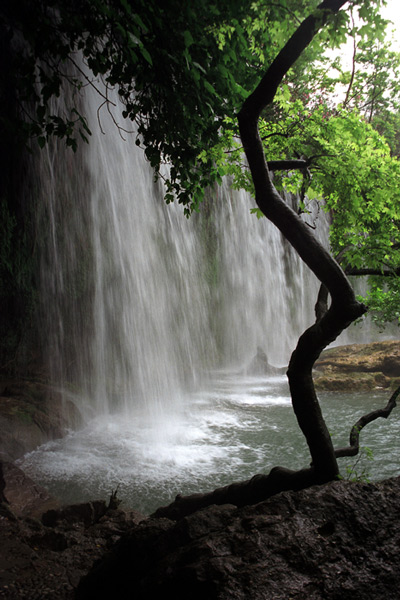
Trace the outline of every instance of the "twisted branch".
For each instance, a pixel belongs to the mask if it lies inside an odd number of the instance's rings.
[[[397,404],[396,401],[400,393],[400,385],[392,394],[387,404],[384,408],[373,411],[361,417],[352,427],[350,434],[349,446],[335,449],[335,456],[338,458],[357,455],[359,451],[359,438],[361,430],[370,423],[381,417],[387,419]]]

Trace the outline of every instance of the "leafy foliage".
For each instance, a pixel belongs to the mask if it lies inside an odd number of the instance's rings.
[[[400,72],[400,56],[389,49],[384,42],[384,22],[377,15],[374,20],[356,28],[353,21],[354,52],[350,71],[345,71],[339,58],[322,57],[318,63],[301,64],[303,72],[299,74],[297,67],[276,94],[274,106],[265,116],[261,131],[266,156],[275,169],[274,184],[282,191],[291,192],[298,198],[298,214],[310,212],[309,207],[317,204],[331,215],[330,237],[331,249],[348,273],[358,275],[382,273],[385,277],[371,280],[371,289],[365,300],[381,325],[384,320],[399,320],[396,299],[400,261],[399,247],[400,173],[397,146],[399,132]],[[244,167],[240,144],[233,138],[229,155],[221,148],[214,155],[234,178],[234,185],[245,188],[252,192],[252,179]],[[302,160],[303,164],[292,168],[275,166],[294,158]],[[263,214],[257,209],[252,210],[259,218]],[[366,15],[361,6],[360,14]],[[309,224],[315,227],[315,219]],[[308,51],[313,55],[314,47]]]
[[[173,164],[167,180],[167,203],[176,198],[188,207],[186,213],[197,207],[206,186],[220,179],[221,173],[215,168],[211,155],[198,162],[198,156],[204,148],[214,146],[227,129],[247,94],[258,79],[261,70],[293,27],[295,16],[288,8],[294,2],[284,2],[260,9],[257,3],[246,0],[214,2],[182,2],[178,0],[168,0],[162,3],[139,0],[74,0],[69,3],[47,0],[14,2],[5,0],[0,17],[0,25],[11,45],[21,51],[14,52],[12,70],[19,107],[19,133],[23,136],[35,136],[42,147],[50,135],[64,137],[68,145],[76,149],[77,135],[87,142],[90,131],[75,98],[67,116],[53,113],[51,100],[60,94],[65,81],[72,84],[78,93],[86,81],[96,86],[94,78],[101,78],[106,86],[102,96],[105,107],[109,107],[108,93],[110,86],[116,85],[125,107],[123,116],[137,123],[137,143],[142,146],[151,165],[159,172],[162,163],[167,161]],[[82,67],[81,55],[87,67]],[[15,124],[3,123],[16,128]]]
[[[384,328],[388,322],[396,322],[400,326],[400,305],[399,301],[400,289],[400,279],[398,276],[390,279],[375,276],[370,278],[369,283],[369,289],[366,296],[366,301],[372,316],[372,318],[379,327]]]
[[[373,451],[368,447],[362,447],[360,452],[355,461],[352,465],[347,465],[345,471],[345,476],[342,478],[350,481],[357,482],[370,483],[370,474],[368,469],[368,465],[373,459]]]
[[[161,3],[156,0],[37,0],[3,1],[0,11],[0,31],[11,58],[4,71],[0,90],[13,89],[16,112],[1,112],[0,123],[4,131],[23,141],[34,137],[42,148],[50,136],[60,136],[75,150],[79,139],[88,141],[91,131],[80,109],[80,95],[87,84],[99,89],[99,112],[112,109],[108,91],[116,85],[124,107],[122,117],[136,122],[136,143],[144,148],[145,155],[157,174],[166,180],[166,202],[180,201],[187,216],[198,209],[206,188],[230,174],[234,185],[252,191],[252,180],[244,163],[235,117],[243,102],[303,16],[316,8],[317,0],[300,3],[293,0],[267,3],[256,0],[189,1],[169,0]],[[399,216],[399,81],[400,59],[385,43],[385,22],[379,15],[380,0],[352,1],[349,10],[339,11],[297,61],[277,93],[274,104],[265,111],[261,132],[268,160],[284,160],[302,157],[307,163],[305,170],[275,170],[276,187],[299,195],[299,213],[307,213],[310,200],[320,204],[332,215],[331,248],[347,270],[373,269],[397,271],[400,259],[397,244]],[[57,114],[52,100],[62,93],[65,84],[75,90],[67,114]],[[353,49],[351,61],[346,65],[335,49],[350,38]],[[373,285],[368,302],[377,309],[380,286]],[[126,125],[112,112],[117,125],[123,129]],[[165,162],[171,165],[168,171],[162,168]]]

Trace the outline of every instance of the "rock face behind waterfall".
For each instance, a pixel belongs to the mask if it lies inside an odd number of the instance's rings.
[[[109,555],[104,558],[80,584],[77,595],[78,600],[109,598],[145,600],[170,597],[176,600],[273,600],[277,599],[376,600],[397,599],[400,580],[398,553],[400,538],[400,526],[398,518],[400,507],[400,478],[377,484],[358,484],[342,481],[297,492],[285,492],[257,505],[238,509],[231,505],[209,507],[175,523],[165,519],[150,519],[141,523],[124,536]]]
[[[268,357],[266,353],[262,348],[258,347],[256,354],[249,363],[244,370],[245,374],[256,375],[265,375],[270,376],[284,374],[288,367],[277,367],[273,365],[269,362]]]
[[[5,377],[0,379],[0,460],[13,461],[50,440],[59,438],[64,436],[67,428],[77,424],[80,419],[79,411],[73,402],[64,398],[60,391],[48,384],[33,380],[13,379]]]

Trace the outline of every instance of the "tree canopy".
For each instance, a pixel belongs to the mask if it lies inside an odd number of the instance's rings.
[[[182,202],[186,216],[199,208],[206,187],[221,181],[222,175],[232,175],[236,186],[253,190],[249,170],[243,167],[243,154],[236,116],[242,104],[260,80],[262,74],[305,15],[315,9],[317,1],[298,2],[287,0],[273,3],[245,0],[208,2],[101,0],[47,0],[14,2],[5,0],[0,13],[3,47],[17,49],[5,53],[2,90],[13,90],[16,112],[1,113],[1,126],[23,140],[34,137],[41,147],[52,134],[63,137],[75,149],[79,140],[88,141],[90,131],[78,99],[86,84],[99,89],[99,122],[103,110],[110,110],[109,88],[117,86],[124,108],[122,116],[111,113],[121,131],[126,127],[124,117],[136,122],[135,137],[155,171],[165,177],[167,202]],[[327,25],[288,69],[271,105],[263,111],[261,128],[264,146],[275,173],[275,186],[300,194],[299,211],[307,212],[307,204],[314,200],[332,215],[331,240],[332,250],[348,273],[359,274],[384,272],[384,279],[374,279],[367,300],[380,322],[399,317],[399,311],[393,310],[396,278],[400,258],[396,240],[399,204],[399,148],[400,56],[391,50],[385,37],[386,22],[379,16],[380,0],[349,3],[349,8],[330,15]],[[76,91],[66,114],[57,114],[52,101],[68,82]],[[335,50],[347,41],[351,45],[346,60]],[[306,162],[288,165],[276,162],[301,158]],[[171,165],[167,176],[162,167],[164,163]]]
[[[125,106],[124,115],[137,123],[137,144],[143,146],[151,165],[158,171],[162,162],[168,161],[173,166],[167,184],[167,202],[175,197],[191,210],[202,197],[204,187],[220,177],[211,159],[199,165],[198,156],[203,149],[215,145],[227,127],[226,119],[233,119],[249,90],[253,87],[266,60],[277,48],[284,30],[289,27],[285,5],[274,4],[259,15],[257,5],[247,0],[216,2],[181,2],[177,0],[168,0],[164,3],[120,0],[74,0],[69,3],[52,0],[33,3],[24,0],[17,4],[6,1],[2,9],[2,27],[6,38],[21,48],[9,69],[19,104],[19,122],[22,135],[35,136],[41,146],[53,134],[65,137],[67,144],[76,147],[77,136],[86,140],[89,133],[84,115],[80,114],[77,100],[67,115],[54,114],[51,103],[52,97],[60,95],[64,80],[74,84],[78,92],[87,82],[96,85],[95,77],[101,77],[106,87],[101,92],[105,108],[109,107],[108,88],[115,85]],[[261,26],[262,20],[271,21],[272,27]],[[280,19],[285,24],[275,32]]]

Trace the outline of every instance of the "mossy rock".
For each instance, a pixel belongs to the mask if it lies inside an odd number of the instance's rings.
[[[314,377],[316,388],[320,390],[343,391],[365,391],[393,389],[397,386],[400,380],[400,340],[393,340],[366,344],[355,344],[330,348],[324,351],[315,365]]]
[[[316,375],[314,378],[316,390],[339,391],[367,391],[383,389],[384,390],[391,387],[391,379],[386,377],[382,374],[366,373],[355,372],[341,375],[340,373],[329,373],[321,375]]]

